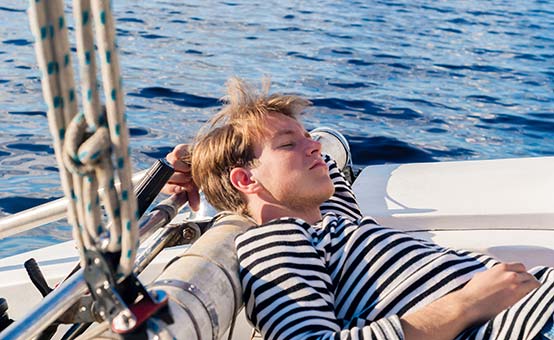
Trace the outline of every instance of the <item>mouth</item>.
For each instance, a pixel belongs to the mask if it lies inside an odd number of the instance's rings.
[[[316,160],[309,169],[311,170],[319,167],[327,167],[326,163],[321,159],[317,160]]]

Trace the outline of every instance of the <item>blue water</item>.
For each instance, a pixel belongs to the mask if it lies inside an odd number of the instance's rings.
[[[234,75],[256,80],[267,74],[272,77],[274,90],[307,96],[315,105],[305,115],[307,128],[324,125],[336,127],[350,139],[355,163],[359,166],[392,162],[418,162],[554,155],[554,1],[511,0],[457,1],[414,0],[406,1],[323,1],[319,0],[213,1],[114,1],[128,117],[130,122],[133,163],[136,169],[146,168],[156,158],[164,156],[174,144],[189,141],[204,121],[217,110],[226,79]],[[0,215],[7,215],[59,197],[61,193],[50,137],[24,0],[2,0],[0,9]],[[13,254],[70,238],[70,230],[63,221],[16,237],[0,240],[0,257]]]

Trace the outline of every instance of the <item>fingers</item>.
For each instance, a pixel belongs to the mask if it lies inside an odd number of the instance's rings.
[[[193,182],[189,189],[180,185],[170,184],[166,184],[163,189],[162,192],[169,195],[176,194],[185,194],[187,195],[190,208],[194,211],[198,211],[200,204],[200,199],[199,190]]]
[[[531,275],[532,278],[524,282],[521,284],[527,287],[527,291],[530,291],[537,288],[541,286],[541,282],[537,280],[534,276]]]
[[[502,265],[504,270],[516,272],[518,273],[527,272],[527,270],[524,264],[515,262],[511,262],[513,263],[503,263]]]
[[[168,195],[177,194],[179,194],[183,192],[186,192],[186,188],[182,186],[174,184],[167,184],[162,188],[161,192]]]
[[[517,296],[522,297],[528,293],[536,288],[538,288],[541,284],[534,276],[527,272],[519,273],[511,272],[514,276],[513,278],[509,277],[507,282],[510,286],[513,291]]]
[[[170,179],[166,182],[170,184],[175,184],[185,186],[189,186],[193,183],[194,183],[191,175],[190,174],[190,173],[176,172],[169,178]]]
[[[172,154],[177,158],[181,158],[187,156],[190,152],[190,146],[187,144],[178,144],[178,145],[174,147],[174,148],[170,154]]]
[[[541,284],[535,277],[530,274],[526,273],[518,273],[518,277],[519,275],[521,281],[511,285],[512,289],[511,288],[512,296],[516,299],[514,303],[518,301],[532,291],[538,288]]]
[[[514,287],[525,295],[528,292],[540,286],[540,282],[531,274],[526,271],[526,267],[521,263],[504,263],[499,265],[499,270],[503,271],[505,276],[504,276],[507,281],[514,285]]]
[[[166,157],[167,161],[172,164],[176,172],[190,172],[190,164],[186,161],[190,156],[189,145],[185,144],[178,144]]]
[[[163,190],[164,193],[180,193],[180,192],[192,190],[192,185],[193,183],[191,171],[189,145],[185,144],[179,144],[168,154],[166,155],[166,159],[173,167],[175,171],[168,181],[166,186]]]
[[[540,281],[539,281],[531,274],[526,272],[524,273],[518,273],[519,279],[520,279],[520,283],[526,286],[534,288],[540,286]]]
[[[192,210],[197,211],[200,204],[199,190],[192,178],[190,162],[190,147],[186,144],[179,144],[166,156],[166,160],[173,166],[175,171],[166,184],[161,192],[168,194],[176,194],[187,193],[189,204]]]
[[[186,173],[176,172],[170,178],[167,182],[166,186],[164,187],[164,191],[166,194],[168,190],[171,193],[179,193],[185,191],[199,191],[190,174],[191,173]]]

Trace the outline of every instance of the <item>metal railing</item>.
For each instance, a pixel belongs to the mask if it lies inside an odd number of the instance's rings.
[[[65,217],[67,212],[67,198],[63,197],[53,201],[49,202],[43,204],[0,219],[0,239],[8,237],[34,228],[49,223],[59,220]],[[143,170],[133,175],[133,185],[136,185],[144,176],[148,170]]]
[[[22,319],[12,324],[0,334],[0,340],[30,339],[36,336],[54,322],[68,309],[73,306],[88,289],[83,273],[83,269],[79,269],[53,291],[36,307],[32,310]],[[141,238],[151,234],[153,235],[137,257],[137,262],[135,266],[135,273],[140,273],[154,258],[163,248],[172,233],[179,232],[179,228],[170,227],[164,228],[176,215],[181,207],[186,203],[186,195],[174,195],[162,202],[140,220],[140,232]]]

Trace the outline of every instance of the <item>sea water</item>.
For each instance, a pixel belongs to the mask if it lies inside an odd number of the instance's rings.
[[[132,159],[135,170],[146,168],[157,158],[165,156],[175,144],[190,141],[198,129],[219,107],[226,79],[235,75],[258,82],[264,76],[271,76],[273,91],[300,94],[314,103],[304,116],[306,128],[328,126],[337,128],[350,140],[356,166],[375,164],[541,156],[554,154],[554,1],[535,0],[447,1],[423,0],[397,1],[275,0],[114,1],[117,33],[131,137]],[[1,0],[0,12],[0,217],[58,198],[62,195],[49,131],[26,9],[27,1]],[[70,227],[63,221],[0,241],[0,257],[70,239]],[[72,29],[70,1],[66,12],[68,25]]]

